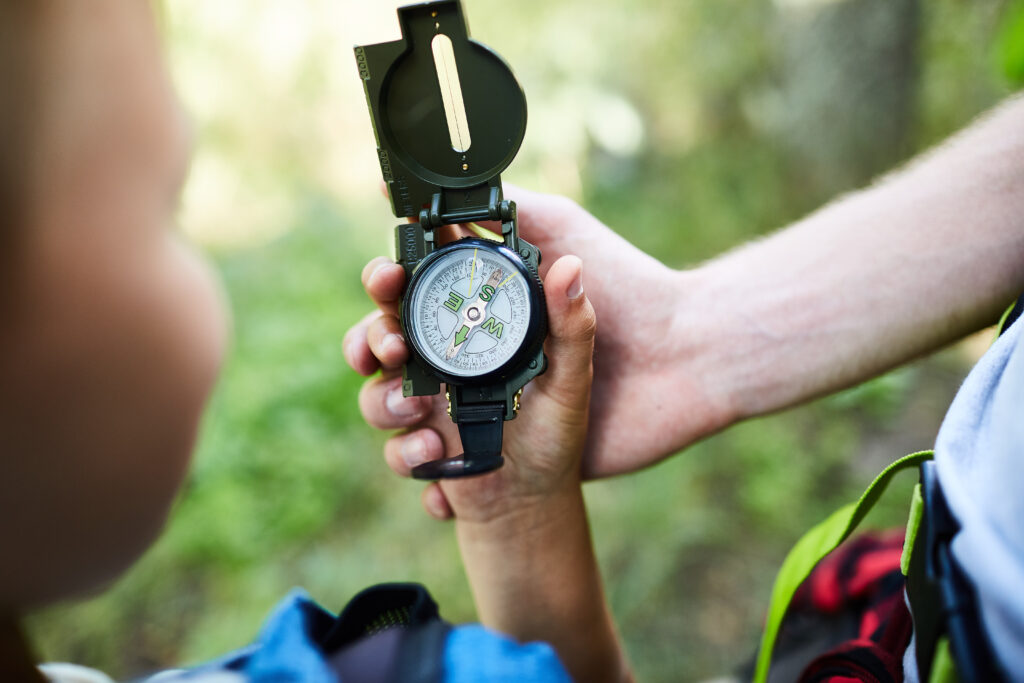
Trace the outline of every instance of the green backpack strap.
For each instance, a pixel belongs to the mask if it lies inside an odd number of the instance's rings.
[[[1024,293],[1019,298],[1004,311],[997,325],[998,333],[997,338],[1020,317],[1024,309]]]
[[[909,468],[915,468],[933,457],[933,452],[929,450],[907,455],[892,463],[877,476],[858,501],[844,506],[807,532],[794,546],[786,557],[774,583],[768,613],[755,668],[754,683],[765,683],[771,663],[772,652],[779,630],[788,607],[795,593],[817,564],[851,534],[879,499],[896,473]]]

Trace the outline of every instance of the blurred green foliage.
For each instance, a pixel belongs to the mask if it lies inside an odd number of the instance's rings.
[[[998,51],[999,63],[1007,80],[1016,86],[1024,85],[1024,2],[1012,2],[1007,9],[1000,31],[998,41]]]
[[[373,139],[349,45],[396,37],[393,9],[349,1],[215,3],[180,0],[167,4],[166,30],[172,69],[199,129],[199,149],[182,214],[183,227],[211,254],[234,310],[234,344],[206,420],[193,470],[163,538],[124,579],[101,597],[36,615],[30,626],[44,658],[82,662],[124,677],[167,666],[197,662],[247,642],[270,607],[293,585],[303,585],[324,605],[336,609],[358,590],[380,580],[418,580],[430,587],[451,621],[473,620],[473,610],[450,528],[428,520],[419,507],[419,486],[392,476],[380,457],[383,438],[362,424],[356,404],[362,379],[345,366],[340,347],[344,331],[369,309],[358,275],[366,260],[388,251],[392,218],[379,194]],[[903,0],[889,20],[885,0],[835,0],[541,1],[463,0],[474,36],[505,55],[523,82],[531,111],[527,141],[507,176],[512,182],[571,195],[633,242],[675,267],[694,264],[798,218],[956,130],[1021,83],[1021,4],[994,0]],[[928,447],[968,361],[956,350],[803,408],[741,424],[648,471],[585,487],[609,598],[640,681],[694,680],[731,671],[753,653],[774,571],[791,543],[808,527],[859,492],[885,463],[906,452]],[[803,95],[825,102],[856,82],[868,109],[826,116],[816,139],[802,123]],[[889,73],[862,29],[878,36],[878,20],[906,45],[906,63]],[[862,160],[846,132],[876,124],[885,149]],[[833,79],[812,80],[810,90],[792,87],[808,60],[834,60]],[[878,525],[902,524],[905,498],[897,489],[875,515]],[[826,46],[845,43],[881,61],[851,61]],[[820,38],[836,27],[828,12],[849,12],[835,41]],[[896,92],[871,110],[871,93]]]

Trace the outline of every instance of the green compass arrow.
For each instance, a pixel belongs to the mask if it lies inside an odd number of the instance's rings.
[[[470,330],[469,326],[463,325],[457,333],[456,333],[454,341],[454,346],[458,346],[462,344],[465,340]]]

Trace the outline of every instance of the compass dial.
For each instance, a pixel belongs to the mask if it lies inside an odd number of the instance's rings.
[[[434,260],[424,264],[424,270],[416,274],[411,292],[407,300],[406,327],[412,344],[423,358],[442,372],[455,377],[471,378],[497,371],[508,363],[524,344],[535,307],[524,266],[512,260],[512,252],[497,245],[474,241],[449,247]]]

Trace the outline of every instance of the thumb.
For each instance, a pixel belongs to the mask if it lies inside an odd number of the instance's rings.
[[[545,347],[550,369],[537,381],[542,384],[544,391],[566,406],[587,405],[589,401],[596,319],[595,311],[583,291],[583,263],[577,256],[567,255],[557,260],[550,268],[544,281],[545,293],[549,322],[549,332]]]

